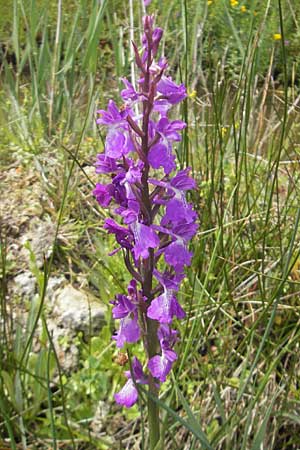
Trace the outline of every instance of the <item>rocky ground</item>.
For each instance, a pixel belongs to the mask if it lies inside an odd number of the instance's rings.
[[[30,302],[37,301],[39,296],[38,281],[35,273],[43,269],[44,260],[48,261],[51,255],[56,232],[56,224],[51,213],[54,209],[49,196],[45,192],[45,183],[35,168],[25,168],[15,164],[0,174],[0,193],[1,197],[0,210],[2,238],[6,243],[7,299],[6,303],[9,311],[15,321],[25,324],[30,306]],[[48,280],[45,307],[49,330],[52,335],[62,369],[67,372],[75,370],[78,362],[78,348],[72,343],[77,333],[81,332],[86,336],[92,336],[97,334],[104,323],[104,317],[106,308],[88,289],[73,285],[65,275],[63,271],[59,272],[59,268],[55,267],[53,274]],[[64,241],[65,237],[63,231],[58,234],[58,240]],[[37,339],[33,347],[35,351],[39,351],[39,344]]]

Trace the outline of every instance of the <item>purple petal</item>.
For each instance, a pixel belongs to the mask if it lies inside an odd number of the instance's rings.
[[[166,359],[171,362],[175,362],[173,361],[177,360],[177,355],[175,351],[170,349],[167,349],[163,351],[163,354]]]
[[[186,89],[184,85],[185,84],[177,85],[171,80],[173,79],[163,76],[157,86],[157,90],[166,97],[166,98],[171,104],[175,104],[183,100],[187,96]]]
[[[186,202],[183,194],[183,199],[173,198],[168,202],[165,215],[161,223],[163,226],[171,222],[174,224],[177,224],[181,222],[190,223],[194,222],[197,216],[196,212],[193,210],[192,205]]]
[[[178,340],[178,331],[170,328],[169,325],[165,324],[160,324],[159,328],[158,329],[157,335],[159,339],[162,351],[166,353],[166,352],[170,350],[173,354],[167,354],[167,359],[168,357],[170,360],[174,360],[178,358],[177,357],[176,353],[172,350],[171,349],[175,344]]]
[[[179,319],[185,318],[185,313],[179,304],[174,294],[170,291],[165,291],[162,295],[152,300],[152,301],[147,311],[147,316],[152,319],[159,321],[161,323],[171,323],[174,316],[175,316]]]
[[[135,211],[131,209],[126,209],[121,212],[121,216],[123,217],[123,220],[125,224],[129,225],[137,220],[137,215],[136,211]]]
[[[136,280],[132,279],[129,283],[128,287],[127,288],[129,297],[132,298],[137,299],[137,284]]]
[[[171,370],[172,366],[172,362],[170,361],[166,358],[164,356],[156,355],[149,360],[148,365],[149,371],[151,372],[152,376],[156,378],[162,382],[166,382],[166,377],[169,373]]]
[[[148,248],[154,248],[159,246],[160,241],[158,237],[152,228],[138,222],[136,222],[131,224],[131,228],[135,239],[135,244],[133,249],[135,257],[135,259],[139,259],[139,256],[146,260],[149,256]]]
[[[137,401],[138,397],[138,392],[132,380],[133,379],[129,379],[121,390],[117,393],[116,393],[114,397],[117,403],[126,407],[129,408],[134,405]]]
[[[148,382],[147,378],[143,371],[142,365],[138,359],[139,358],[134,357],[132,361],[132,371],[135,379],[137,383],[142,384],[147,384]]]
[[[153,56],[155,56],[157,52],[159,44],[163,35],[163,30],[160,28],[155,28],[153,32],[152,39],[153,39],[153,43],[152,50]]]
[[[109,233],[118,234],[118,233],[126,235],[130,234],[129,233],[128,229],[125,228],[116,223],[113,219],[108,218],[107,220],[106,218],[103,228],[107,230],[108,230]]]
[[[113,318],[118,319],[124,318],[128,316],[131,312],[135,311],[137,307],[130,300],[127,296],[120,294],[116,296],[117,300],[115,301],[115,305],[112,311],[113,314]]]
[[[159,112],[162,117],[165,117],[167,113],[170,108],[171,107],[169,102],[167,100],[163,99],[157,99],[159,100],[155,100],[154,103],[153,110]]]
[[[134,317],[132,318],[128,316],[120,320],[120,325],[119,329],[116,335],[112,338],[117,341],[116,342],[117,347],[120,348],[126,343],[134,343],[138,341],[140,337],[140,329],[136,318]]]
[[[141,182],[142,172],[144,165],[145,164],[141,161],[139,161],[135,166],[132,162],[125,176],[125,180],[129,183],[131,184],[135,183],[139,183]]]
[[[105,185],[98,183],[97,182],[95,189],[93,190],[93,194],[96,198],[97,201],[101,206],[106,207],[110,204],[112,197],[113,185]]]
[[[186,122],[180,120],[176,120],[171,122],[169,128],[172,128],[172,130],[180,130],[184,129],[187,125]]]
[[[172,230],[175,235],[181,238],[186,242],[187,242],[192,239],[192,238],[196,233],[198,228],[198,224],[196,223],[179,223],[178,225],[174,226]]]
[[[96,173],[100,174],[105,173],[109,173],[116,172],[119,170],[117,165],[116,164],[114,159],[108,157],[103,154],[98,154],[97,156],[97,160],[95,165],[96,167]]]
[[[127,248],[131,248],[131,243],[132,237],[131,233],[128,229],[121,226],[117,224],[114,220],[109,218],[110,219],[106,219],[103,228],[107,230],[111,234],[115,234],[115,236],[117,241],[122,247]]]
[[[172,290],[176,290],[177,291],[179,289],[179,285],[185,276],[183,273],[170,274],[172,273],[166,271],[163,273],[158,272],[155,268],[153,272],[153,273],[155,277],[159,282],[159,283],[167,289]]]
[[[125,89],[121,91],[121,95],[124,100],[127,101],[134,101],[138,99],[138,95],[133,86],[126,78],[122,78],[122,82],[124,83],[125,87]]]
[[[156,128],[159,133],[163,135],[167,139],[171,141],[179,141],[181,140],[181,136],[177,133],[177,130],[181,130],[186,127],[186,123],[182,121],[178,120],[170,122],[169,121],[166,117],[162,117],[159,121]]]
[[[111,117],[116,118],[120,118],[119,110],[114,101],[113,100],[109,100],[108,107],[108,111]]]
[[[165,144],[158,143],[151,148],[148,155],[148,160],[151,166],[155,169],[159,169],[159,167],[163,167],[166,175],[171,172],[176,169],[175,156],[171,153],[171,149],[169,149]]]
[[[106,138],[105,149],[105,155],[111,158],[117,159],[121,157],[129,152],[134,150],[134,146],[131,140],[127,131],[111,129],[108,134]]]
[[[188,251],[184,244],[180,242],[176,241],[172,243],[167,247],[166,248],[164,252],[165,256],[165,261],[169,264],[174,267],[176,271],[182,272],[183,269],[185,265],[188,266],[190,265],[192,256],[192,253]]]
[[[120,123],[124,120],[123,119],[114,101],[113,100],[109,100],[107,111],[103,110],[98,110],[97,113],[101,116],[96,122],[103,125],[110,126],[115,124]]]
[[[170,182],[170,185],[176,189],[185,190],[195,189],[196,185],[195,180],[192,178],[188,176],[190,169],[189,167],[185,169],[178,172],[173,178]]]

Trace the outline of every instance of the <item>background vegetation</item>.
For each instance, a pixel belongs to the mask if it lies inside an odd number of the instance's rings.
[[[161,391],[165,449],[295,450],[300,448],[300,365],[299,361],[300,309],[299,303],[300,263],[299,121],[300,5],[292,0],[172,0],[165,2],[153,0],[148,11],[155,12],[158,24],[165,29],[163,52],[168,57],[172,77],[187,84],[189,96],[180,112],[189,125],[182,143],[177,149],[180,166],[191,165],[199,188],[192,198],[199,214],[200,230],[193,243],[194,262],[180,296],[189,316],[181,327],[180,357],[173,376]],[[115,293],[125,289],[128,279],[120,258],[107,256],[114,242],[100,229],[106,213],[97,206],[90,193],[96,178],[92,167],[97,153],[103,151],[103,139],[95,124],[95,111],[112,97],[116,99],[121,76],[130,76],[132,57],[130,46],[131,35],[139,42],[143,3],[136,0],[80,0],[74,1],[14,0],[1,5],[0,28],[0,112],[1,216],[0,447],[16,449],[131,449],[148,448],[142,404],[129,411],[122,411],[113,403],[113,395],[123,381],[123,368],[118,363],[117,352],[111,341],[113,326],[108,311],[106,324],[99,334],[89,339],[79,333],[74,343],[80,354],[78,368],[69,373],[62,370],[47,324],[47,285],[50,275],[63,273],[74,286],[83,286],[107,306]],[[53,250],[39,267],[37,256],[27,243],[31,261],[26,266],[13,242],[23,234],[25,224],[37,217],[53,225]],[[34,300],[11,293],[10,283],[25,268],[31,269],[38,287]],[[30,198],[36,185],[39,190],[34,206]],[[34,340],[38,337],[40,344],[39,352],[34,351]]]

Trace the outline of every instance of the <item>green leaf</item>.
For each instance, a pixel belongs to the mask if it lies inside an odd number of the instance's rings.
[[[188,422],[191,427],[193,434],[198,437],[199,441],[206,447],[204,448],[213,449],[210,445],[207,437],[203,431],[200,425],[199,420],[194,414],[190,408],[185,398],[181,392],[178,386],[175,376],[172,373],[173,382],[175,386],[178,396],[183,405],[184,409],[188,416]]]
[[[195,420],[189,420],[187,421],[181,417],[172,409],[162,401],[158,398],[153,395],[149,392],[143,387],[139,385],[138,387],[139,391],[143,392],[147,397],[149,397],[163,409],[179,423],[182,425],[194,435],[202,445],[205,450],[214,450],[209,443],[207,438],[203,431],[202,431],[200,426],[198,422],[194,419]]]
[[[18,403],[16,400],[15,393],[14,383],[9,373],[4,370],[1,371],[1,376],[3,380],[5,388],[6,388],[9,398],[11,402],[16,409],[19,412]]]
[[[265,414],[264,419],[255,437],[252,445],[250,450],[261,450],[262,448],[266,432],[269,419],[276,399],[281,391],[279,391],[276,396],[275,394],[273,398],[273,399],[268,408]]]

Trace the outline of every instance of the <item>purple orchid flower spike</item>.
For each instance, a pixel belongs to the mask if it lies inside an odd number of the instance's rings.
[[[101,177],[93,192],[99,204],[109,210],[110,217],[106,219],[103,228],[110,234],[114,235],[119,247],[112,251],[111,255],[121,250],[125,265],[132,278],[128,288],[128,293],[116,295],[113,304],[112,314],[118,325],[114,337],[117,347],[130,346],[142,340],[148,360],[145,364],[148,375],[144,374],[141,362],[136,357],[132,359],[131,371],[126,372],[127,382],[115,396],[117,403],[130,408],[138,399],[137,384],[149,384],[149,390],[152,396],[157,396],[159,385],[165,381],[177,357],[174,348],[178,339],[177,331],[172,328],[173,319],[184,319],[185,313],[177,298],[186,267],[191,263],[192,253],[187,246],[197,230],[196,213],[187,199],[187,191],[195,189],[196,185],[190,174],[190,168],[176,171],[177,163],[173,145],[181,140],[181,132],[186,126],[184,121],[171,119],[169,113],[173,106],[178,104],[187,97],[185,86],[174,82],[168,73],[168,65],[165,57],[156,59],[164,30],[154,26],[154,16],[146,15],[143,20],[143,31],[141,49],[133,43],[136,64],[140,72],[136,88],[127,78],[122,78],[124,87],[121,91],[121,107],[111,99],[106,110],[99,110],[98,124],[107,129],[104,152],[97,156],[96,171]],[[149,399],[149,424],[156,421],[158,416],[157,405]],[[156,442],[150,432],[150,449],[155,448]],[[103,179],[106,175],[108,180],[105,185]],[[146,6],[151,1],[144,1]]]

